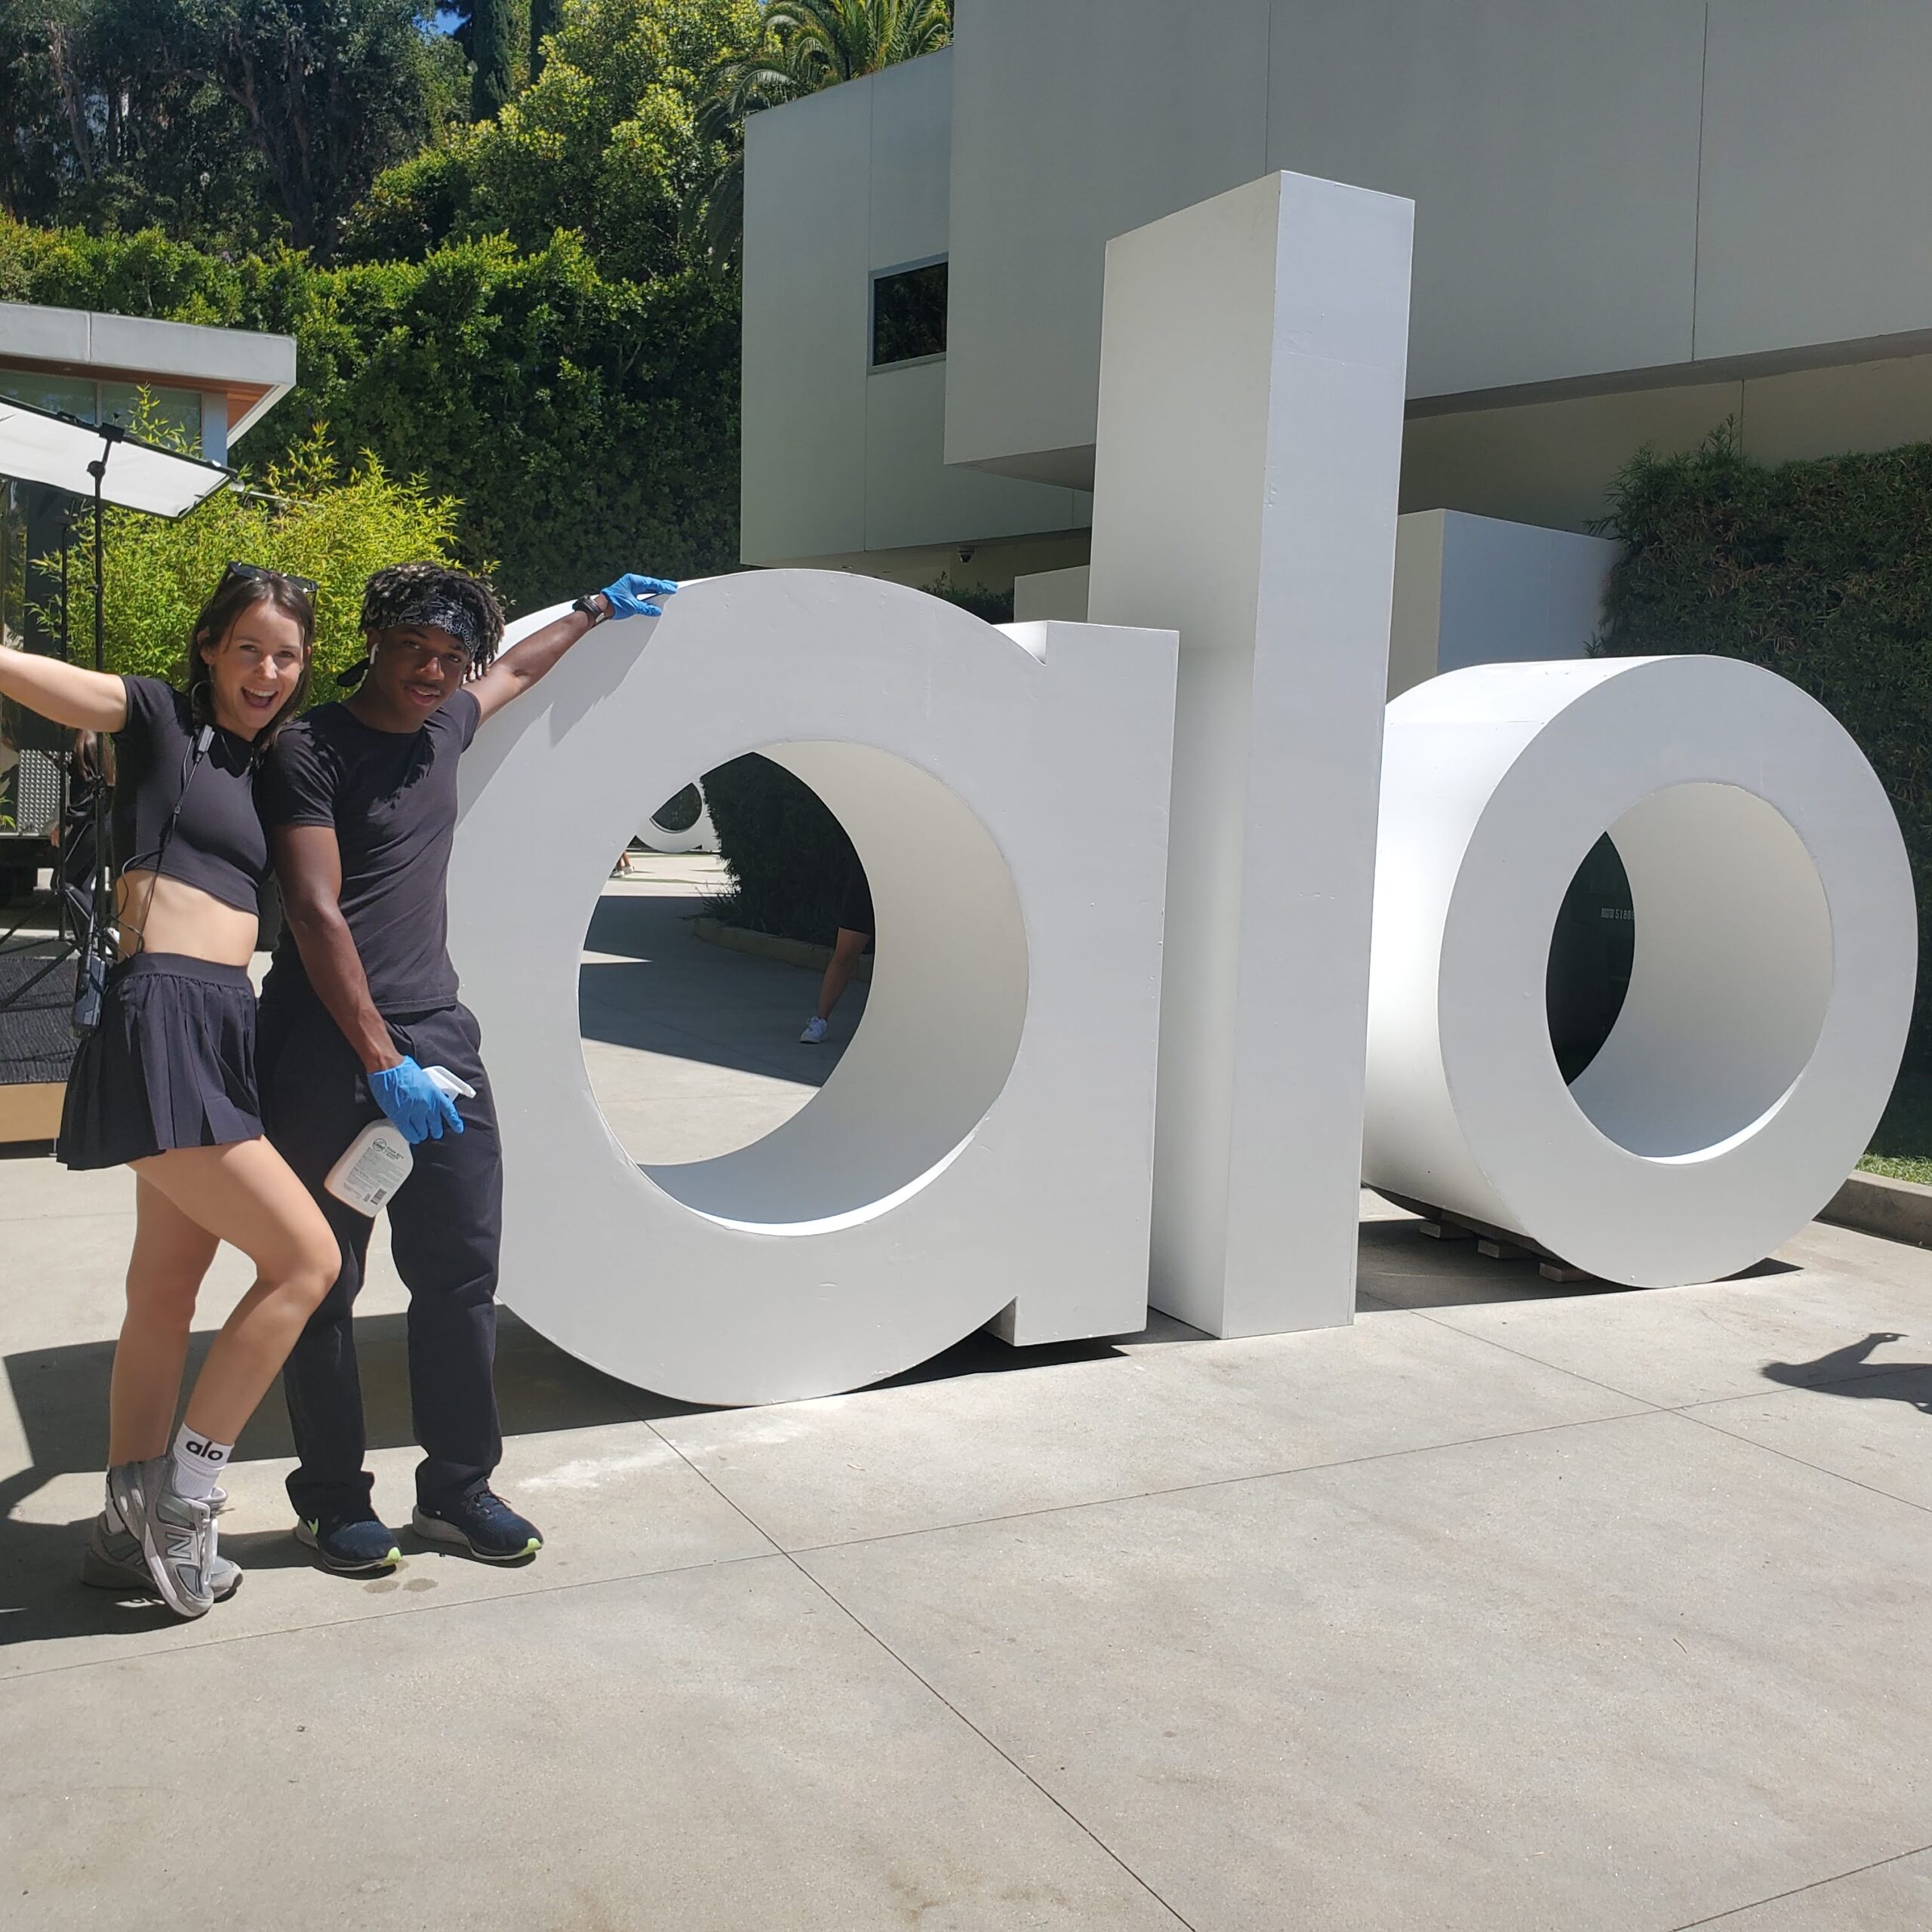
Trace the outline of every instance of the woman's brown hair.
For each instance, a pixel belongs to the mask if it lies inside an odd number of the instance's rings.
[[[214,722],[211,668],[203,651],[220,647],[242,614],[256,605],[267,603],[294,620],[300,633],[303,661],[294,691],[252,741],[257,758],[266,752],[281,727],[299,711],[308,697],[312,678],[313,596],[300,583],[278,573],[243,574],[231,568],[202,608],[192,629],[183,672],[184,685],[197,723]]]

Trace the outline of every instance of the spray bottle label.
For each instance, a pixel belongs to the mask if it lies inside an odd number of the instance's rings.
[[[331,1195],[371,1219],[402,1185],[413,1168],[413,1156],[401,1134],[386,1119],[369,1124],[355,1138],[327,1176],[324,1184]]]

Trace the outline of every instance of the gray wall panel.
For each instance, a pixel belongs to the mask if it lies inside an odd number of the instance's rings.
[[[1696,353],[1705,358],[1870,337],[1932,327],[1932,4],[1913,0],[1712,0],[1702,204]]]
[[[1265,172],[1266,0],[1194,0],[1185,8],[1139,0],[959,0],[955,65],[952,330],[946,455],[954,463],[1092,444],[1097,413],[1103,263],[1107,239]]]
[[[778,112],[755,115],[747,124],[743,340],[741,556],[748,561],[787,559],[863,548],[869,309],[869,99],[861,88],[835,88]]]
[[[1704,20],[1703,0],[1463,0],[1453,5],[1404,0],[1273,0],[1268,165],[1404,195],[1417,204],[1410,393],[1429,396],[1688,360],[1692,348],[1700,98]]]

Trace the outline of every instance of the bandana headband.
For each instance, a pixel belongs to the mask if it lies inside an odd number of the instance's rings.
[[[396,607],[384,614],[383,629],[434,628],[443,630],[466,651],[472,659],[478,655],[485,643],[484,633],[475,612],[432,584],[424,586],[420,592],[400,598]]]

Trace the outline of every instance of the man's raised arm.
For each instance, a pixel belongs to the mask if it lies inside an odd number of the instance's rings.
[[[546,675],[581,637],[610,617],[661,616],[662,604],[654,601],[676,593],[675,582],[629,573],[603,590],[580,600],[569,611],[502,654],[469,688],[478,703],[480,720],[486,720]]]

